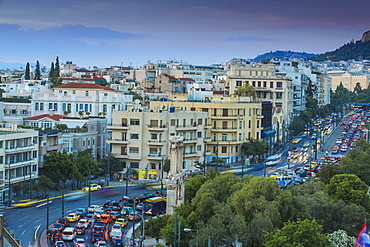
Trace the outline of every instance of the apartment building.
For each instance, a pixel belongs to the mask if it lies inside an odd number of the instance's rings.
[[[132,103],[133,99],[133,95],[126,95],[125,92],[113,90],[114,89],[96,84],[84,83],[69,83],[55,87],[47,92],[37,93],[33,93],[32,106],[32,116],[49,113],[50,110],[54,110],[56,114],[64,115],[69,110],[68,116],[75,117],[90,116],[98,116],[102,115],[106,116],[109,121],[112,117],[112,112],[114,109],[121,110],[127,109],[127,105]]]
[[[252,85],[256,92],[256,101],[270,101],[273,103],[273,107],[282,107],[283,119],[285,123],[290,123],[293,117],[293,104],[292,79],[285,76],[277,76],[274,64],[231,64],[230,67],[225,85],[225,93],[229,95],[234,94],[237,89],[248,84]]]
[[[31,181],[38,178],[38,131],[27,129],[21,129],[16,126],[18,125],[12,125],[11,128],[0,128],[0,189],[0,204],[2,203],[5,197],[9,198],[9,186],[11,189],[11,193],[19,193],[19,184]]]
[[[241,103],[237,102],[237,98],[213,95],[212,97],[207,97],[207,101],[200,102],[188,101],[165,102],[155,101],[150,102],[150,109],[157,110],[161,109],[165,110],[181,112],[202,112],[207,113],[207,119],[205,129],[204,142],[206,145],[206,162],[209,163],[218,158],[223,159],[226,164],[238,164],[242,161],[241,146],[248,138],[262,139],[262,106],[260,102],[254,103]]]
[[[169,159],[170,152],[169,147],[169,136],[184,136],[184,142],[183,152],[184,162],[183,167],[190,171],[197,170],[194,166],[196,162],[202,162],[204,158],[204,140],[206,137],[206,129],[209,128],[207,121],[207,112],[195,112],[168,110],[161,109],[155,110],[142,110],[133,108],[126,111],[121,111],[115,110],[113,113],[113,120],[112,125],[107,127],[112,131],[112,138],[106,142],[111,145],[111,154],[120,159],[124,162],[124,167],[138,168],[142,169],[146,168],[160,170],[160,163],[165,159]]]
[[[64,148],[64,144],[59,144],[59,140],[62,136],[62,131],[60,130],[43,130],[39,131],[39,139],[38,160],[38,165],[39,173],[40,175],[44,174],[44,162],[45,158],[44,157],[52,152],[60,152]]]

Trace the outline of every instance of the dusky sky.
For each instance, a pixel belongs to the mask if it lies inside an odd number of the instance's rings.
[[[51,62],[55,61],[55,57],[59,56],[61,62],[72,61],[79,66],[108,66],[112,65],[137,66],[145,64],[148,60],[154,62],[172,59],[181,60],[194,64],[203,65],[228,61],[233,58],[253,58],[262,53],[278,50],[288,50],[312,53],[321,53],[334,50],[353,39],[360,40],[362,33],[370,29],[370,1],[366,0],[234,0],[189,0],[185,1],[171,0],[66,0],[61,1],[39,0],[0,0],[0,24],[1,62],[35,63],[38,59],[41,65],[49,67]]]

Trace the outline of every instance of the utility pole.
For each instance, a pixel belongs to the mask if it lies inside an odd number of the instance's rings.
[[[62,185],[62,217],[66,216],[65,215],[65,211],[64,198],[64,182]]]
[[[162,155],[161,170],[161,190],[163,190],[163,174],[164,168],[163,170],[164,166],[164,156]]]
[[[91,186],[90,182],[91,184],[90,177],[91,179],[90,170],[90,166],[88,169],[88,208],[91,204]]]
[[[108,165],[107,169],[108,167],[107,181],[107,186],[109,186],[110,174],[110,153],[108,150],[108,157],[107,155],[108,159],[108,162],[107,167]]]

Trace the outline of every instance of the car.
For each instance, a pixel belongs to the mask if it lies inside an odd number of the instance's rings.
[[[62,223],[64,226],[65,227],[69,226],[69,222],[68,219],[67,219],[63,217],[61,219],[60,217],[57,221],[57,223]]]
[[[103,227],[104,228],[105,227],[105,223],[98,221],[96,221],[93,226],[94,227]]]
[[[110,231],[110,235],[111,239],[120,238],[122,238],[123,235],[121,230],[117,229],[113,229]]]
[[[115,223],[112,227],[111,229],[114,230],[120,230],[121,232],[122,228],[120,225]]]
[[[122,214],[120,212],[116,211],[113,211],[109,212],[109,213],[114,221],[116,219]]]
[[[94,210],[101,209],[102,209],[102,207],[98,205],[92,205],[90,206],[89,206],[87,210],[91,213],[94,213],[96,211]]]
[[[62,233],[63,240],[73,240],[76,236],[76,232],[74,227],[68,227],[64,229]]]
[[[133,207],[126,206],[122,208],[121,213],[123,215],[127,215],[132,212],[134,211]]]
[[[115,238],[117,239],[112,239],[112,246],[115,247],[125,246],[125,244],[123,240],[119,238]]]
[[[79,215],[75,213],[71,213],[65,218],[67,218],[69,222],[75,222],[79,220],[80,219],[80,215]]]
[[[58,232],[57,233],[53,233],[50,237],[50,241],[53,243],[57,241],[62,241],[63,239],[62,233]]]
[[[293,153],[291,156],[291,159],[294,159],[298,157],[299,153],[295,152],[297,153]]]
[[[333,148],[331,151],[332,154],[337,154],[338,153],[338,149]]]
[[[99,233],[93,233],[90,239],[91,239],[91,242],[94,243],[101,241],[105,241],[104,240],[103,234]]]
[[[76,234],[79,235],[84,235],[85,233],[85,227],[82,225],[78,225],[74,228],[76,229]]]
[[[278,177],[283,175],[280,173],[274,173],[269,176],[269,177],[273,178]]]
[[[92,233],[102,233],[100,234],[104,233],[105,227],[103,226],[94,226],[92,229]]]
[[[85,229],[89,227],[90,223],[89,220],[85,219],[81,219],[78,221],[78,225],[81,225],[85,227]]]
[[[316,139],[316,134],[313,134],[311,137],[311,139]]]
[[[136,205],[136,210],[138,211],[142,211],[144,204],[145,203],[138,203],[140,204]]]
[[[310,142],[308,141],[307,141],[302,145],[305,147],[309,147],[310,146]]]
[[[83,188],[81,189],[88,192],[90,187],[90,191],[96,191],[101,189],[102,188],[101,185],[97,184],[89,184],[91,185]]]
[[[104,241],[99,241],[95,243],[94,246],[97,247],[108,247],[107,243]]]
[[[115,224],[119,224],[122,228],[126,226],[128,223],[128,221],[126,219],[122,218],[118,218],[115,222]]]
[[[59,233],[60,231],[61,233],[64,228],[64,225],[61,223],[57,223],[59,222],[53,224],[53,228],[54,228],[58,229]]]
[[[296,144],[300,142],[302,140],[300,138],[295,138],[292,142],[292,143]]]
[[[347,147],[343,145],[340,149],[341,152],[346,152],[347,151]]]
[[[85,217],[89,212],[84,208],[80,208],[76,210],[75,213],[79,215],[81,216],[79,217]]]
[[[141,214],[140,216],[139,212],[131,212],[128,216],[128,220],[133,221],[140,221],[141,219]]]
[[[56,247],[67,247],[67,246],[64,241],[56,241],[54,245]]]
[[[77,238],[73,240],[74,246],[77,247],[86,247],[87,245],[84,239],[82,238]]]

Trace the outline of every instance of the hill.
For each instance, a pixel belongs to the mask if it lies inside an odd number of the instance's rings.
[[[277,51],[265,53],[257,56],[257,57],[253,59],[256,62],[260,62],[267,59],[272,59],[270,58],[276,57],[282,59],[309,59],[317,56],[317,54],[302,52],[287,51],[283,51],[277,50]]]
[[[0,61],[0,69],[20,69],[21,67],[24,68],[26,67],[26,64],[16,63],[9,63]]]
[[[359,60],[370,60],[370,41],[362,41],[360,40],[356,41],[356,42],[352,40],[352,41],[348,43],[333,51],[324,53],[318,56],[311,59],[311,60],[318,61],[324,61],[328,60],[335,61]]]

